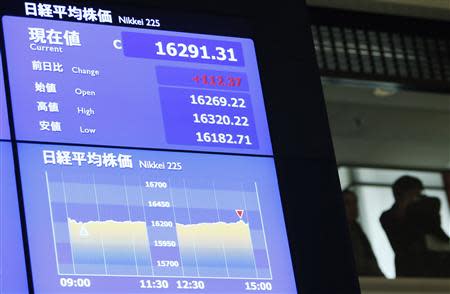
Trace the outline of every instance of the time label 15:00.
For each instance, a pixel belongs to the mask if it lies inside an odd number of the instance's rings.
[[[196,141],[200,143],[213,143],[218,144],[241,145],[253,145],[253,144],[249,135],[245,135],[239,134],[235,135],[226,133],[221,133],[201,132],[197,132],[195,133],[196,137]]]
[[[196,59],[198,58],[206,60],[213,60],[222,61],[237,62],[236,54],[234,48],[225,48],[218,46],[209,49],[206,45],[198,46],[194,44],[188,44],[172,42],[164,43],[161,41],[155,43],[156,48],[157,50],[156,54],[162,56],[180,57],[185,58],[192,59]]]

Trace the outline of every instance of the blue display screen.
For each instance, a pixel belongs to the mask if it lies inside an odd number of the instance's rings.
[[[26,15],[35,17],[2,16],[11,103],[17,150],[16,168],[19,168],[33,285],[35,293],[284,293],[297,293],[289,248],[254,43],[248,38],[168,30],[156,19],[143,22],[154,26],[146,29],[112,25],[114,16],[101,8],[87,19],[83,9],[80,17],[74,6],[41,5],[25,2]]]
[[[7,112],[3,72],[4,71],[0,70],[0,293],[27,293],[27,280],[24,254],[22,236],[18,197],[16,189],[16,184],[12,148],[11,142],[6,141],[10,139],[10,132]],[[0,69],[2,68],[1,55],[0,57]]]
[[[271,155],[272,151],[254,47],[251,39],[150,30],[5,16],[3,20],[7,58],[10,64],[9,73],[16,134],[18,140],[156,148],[165,149]]]
[[[296,293],[273,159],[270,158],[120,149],[26,144],[19,144],[23,190],[27,219],[31,221],[28,226],[31,258],[35,287],[47,291],[63,291],[62,287],[87,287],[89,293],[98,293],[102,291],[134,293],[142,289],[155,290],[166,289],[172,293],[193,289],[202,290],[207,293],[245,293],[253,284],[259,287],[271,287],[275,293]]]

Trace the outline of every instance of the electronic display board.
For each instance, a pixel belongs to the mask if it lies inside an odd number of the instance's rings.
[[[12,151],[10,142],[0,141],[0,293],[27,293],[27,280],[21,228],[17,195],[16,188]]]
[[[16,66],[9,68],[10,81],[17,138],[21,140],[140,147],[185,150],[259,154],[270,155],[272,152],[253,42],[249,39],[158,30],[127,28],[5,16],[3,22],[8,62]]]
[[[329,293],[338,289],[348,293],[358,293],[345,226],[335,163],[318,76],[312,52],[312,41],[302,7],[300,16],[287,6],[261,4],[261,13],[255,14],[253,8],[244,4],[223,6],[208,1],[190,2],[180,1],[145,3],[139,0],[123,1],[80,1],[50,0],[0,3],[7,91],[6,100],[10,106],[13,154],[9,157],[16,171],[24,232],[28,280],[33,293]],[[288,20],[300,21],[300,32]],[[297,99],[302,102],[301,108],[294,104]]]
[[[192,289],[203,290],[207,293],[243,293],[253,288],[271,289],[276,293],[296,293],[274,164],[271,158],[121,149],[50,145],[40,145],[21,143],[19,147],[25,208],[28,220],[34,220],[28,224],[31,259],[36,290],[61,293],[64,288],[84,287],[87,293],[111,292],[134,293],[141,289],[158,291],[166,289],[172,293]]]
[[[270,291],[276,293],[297,293],[277,180],[254,45],[252,39],[213,35],[115,26],[10,16],[3,16],[3,25],[12,105],[20,166],[34,291],[64,293],[80,287],[86,293],[112,292],[135,293],[139,291],[181,293],[194,290],[210,293],[244,293],[250,291]],[[57,143],[70,145],[45,145],[44,142]],[[105,149],[85,145],[110,146]]]

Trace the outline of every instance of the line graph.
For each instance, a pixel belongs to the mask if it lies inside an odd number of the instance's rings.
[[[201,275],[210,275],[215,272],[219,275],[224,275],[224,268],[229,276],[254,276],[257,271],[255,267],[255,259],[252,247],[251,233],[248,225],[242,221],[232,223],[223,223],[225,222],[195,224],[189,225],[177,224],[177,231],[180,250],[183,260],[193,260],[196,262],[189,265],[192,267],[196,266],[199,270]]]
[[[96,221],[86,222],[78,222],[69,218],[68,221],[75,273],[116,273],[134,273],[138,274],[145,273],[141,268],[149,264],[151,260],[148,252],[149,244],[147,236],[147,230],[145,222],[133,222],[127,221],[123,222],[109,221],[100,222]],[[104,266],[107,262],[108,267]]]
[[[133,277],[171,277],[249,279],[271,279],[272,275],[267,248],[267,244],[259,202],[257,182],[233,182],[222,180],[208,180],[201,178],[185,178],[181,177],[163,178],[153,176],[149,182],[147,177],[132,175],[93,174],[63,171],[65,172],[46,172],[48,198],[51,211],[58,273],[62,275],[114,276]]]

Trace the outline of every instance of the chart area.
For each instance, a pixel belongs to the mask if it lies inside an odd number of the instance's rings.
[[[242,293],[251,292],[296,293],[273,158],[117,149],[46,145],[20,144],[19,148],[24,197],[32,266],[36,269],[34,278],[36,290],[59,292],[84,287],[87,293],[102,291],[137,293],[148,291],[175,293],[198,291],[208,293]],[[45,280],[41,275],[54,278]]]
[[[50,202],[55,213],[54,220],[56,245],[58,256],[73,256],[67,260],[58,260],[60,274],[107,275],[165,276],[213,277],[218,278],[270,278],[270,270],[261,215],[258,206],[257,191],[239,184],[214,187],[214,183],[199,183],[195,188],[194,180],[179,179],[180,181],[158,179],[157,183],[162,187],[151,188],[141,191],[137,179],[109,176],[105,178],[92,176],[72,177],[63,173],[58,175],[48,174]],[[69,235],[69,242],[64,238]],[[116,198],[112,202],[110,197]]]

